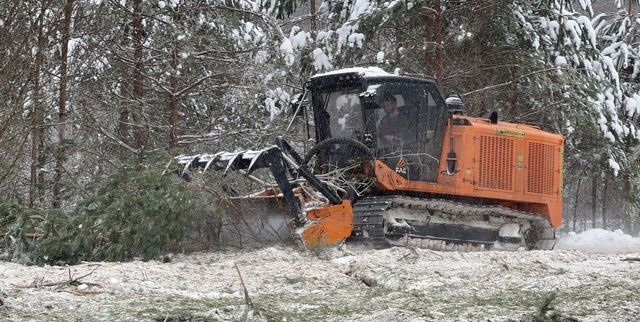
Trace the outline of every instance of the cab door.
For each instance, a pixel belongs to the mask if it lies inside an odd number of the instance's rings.
[[[437,178],[439,166],[439,160],[441,160],[442,150],[448,115],[445,103],[436,87],[432,84],[428,84],[424,89],[424,104],[420,110],[418,118],[419,122],[418,126],[420,129],[418,135],[421,136],[421,145],[424,152],[420,181],[431,182],[435,182]]]
[[[446,121],[445,105],[439,93],[433,84],[422,82],[403,82],[398,81],[375,84],[376,91],[375,118],[376,127],[385,118],[386,112],[383,107],[383,98],[391,94],[395,98],[402,117],[402,140],[392,144],[385,143],[380,135],[376,136],[377,145],[376,154],[377,158],[406,179],[413,181],[435,182],[437,177]]]

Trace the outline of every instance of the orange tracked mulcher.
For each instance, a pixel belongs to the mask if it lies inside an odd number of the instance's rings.
[[[352,68],[313,76],[308,82],[296,114],[304,118],[309,138],[317,143],[302,157],[280,136],[274,146],[259,150],[181,157],[179,161],[187,166],[223,169],[244,169],[248,175],[256,168],[269,167],[278,186],[237,200],[283,200],[288,207],[284,211],[291,219],[292,232],[308,246],[332,246],[347,240],[369,241],[379,245],[406,245],[445,250],[514,249],[521,247],[532,249],[551,249],[555,241],[555,229],[562,225],[562,183],[564,138],[533,126],[503,122],[494,114],[488,119],[465,116],[461,101],[454,97],[444,100],[432,80],[389,74],[377,68]],[[391,135],[380,132],[386,117],[397,116]],[[385,108],[385,100],[393,102],[397,110],[395,114]],[[274,213],[273,208],[260,213]]]

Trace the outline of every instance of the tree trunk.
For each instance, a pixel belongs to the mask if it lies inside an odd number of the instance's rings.
[[[170,129],[170,133],[169,150],[174,151],[176,147],[177,143],[177,132],[179,112],[179,99],[176,95],[178,92],[179,81],[177,76],[179,63],[178,58],[179,49],[177,43],[175,43],[172,54],[171,61],[172,73],[170,79],[170,85],[171,91],[169,99],[170,117],[169,121]]]
[[[136,148],[141,149],[146,146],[148,137],[146,128],[146,124],[143,124],[143,76],[143,23],[142,10],[142,0],[135,0],[133,4],[133,20],[132,24],[133,30],[134,61],[133,80],[133,96],[135,108],[132,112],[134,144]]]
[[[587,218],[586,214],[585,214],[581,216],[581,231],[586,231],[587,229]]]
[[[37,22],[38,42],[32,73],[32,78],[34,83],[33,94],[33,110],[31,120],[31,133],[32,139],[31,156],[30,179],[29,207],[33,207],[36,200],[42,197],[42,192],[44,181],[44,171],[42,171],[45,163],[44,146],[44,123],[45,109],[43,101],[40,75],[44,60],[44,49],[46,42],[46,37],[44,33],[44,17],[47,7],[43,2]]]
[[[509,114],[512,118],[513,117],[517,114],[518,108],[517,104],[518,100],[518,70],[517,66],[514,66],[510,68],[511,73],[511,83],[510,87],[511,91],[510,100],[510,109]]]
[[[426,44],[430,43],[430,42],[434,41],[434,37],[432,29],[434,29],[429,27],[433,25],[430,19],[430,14],[425,12],[422,17],[424,26],[423,31],[424,43],[425,45],[423,57],[423,66],[424,74],[427,75],[429,70],[430,66],[433,66],[433,59],[431,54]]]
[[[178,95],[180,82],[179,82],[178,73],[180,46],[178,42],[174,40],[170,64],[172,68],[170,80],[170,89],[171,91],[169,99],[170,116],[169,119],[170,132],[169,149],[170,151],[174,151],[177,145],[179,114],[180,97]],[[180,13],[176,10],[173,17],[174,23],[176,25],[180,25],[182,18]]]
[[[625,195],[625,202],[627,203],[627,207],[625,207],[625,213],[623,213],[623,228],[626,233],[631,234],[633,233],[633,210],[632,199],[634,195],[632,178],[630,174],[625,172],[623,176],[623,180],[624,180],[623,184]]]
[[[128,102],[123,101],[121,107],[120,105],[120,110],[117,129],[118,139],[127,144],[130,144],[129,139],[129,120],[130,114],[128,106],[129,106]],[[128,87],[128,83],[124,77],[128,76],[125,72],[125,75],[123,75],[123,79],[120,86],[120,89],[122,97],[129,97],[130,91]]]
[[[64,160],[66,159],[65,150],[65,140],[66,124],[68,119],[67,110],[68,65],[68,56],[69,42],[71,35],[71,17],[75,0],[67,0],[64,10],[64,17],[62,33],[61,53],[60,74],[59,96],[58,109],[59,107],[58,120],[58,146],[55,154],[56,162],[53,189],[53,197],[52,208],[61,208],[61,181],[64,171]]]
[[[608,203],[608,197],[609,199],[608,191],[609,181],[609,177],[605,172],[604,181],[604,182],[602,194],[602,227],[603,229],[607,229],[607,223]]]
[[[597,190],[598,174],[594,174],[592,178],[592,182],[591,201],[592,226],[592,228],[596,228],[597,205]]]
[[[442,15],[442,11],[441,4],[440,0],[436,0],[434,5],[435,7],[435,17],[434,24],[436,47],[436,56],[435,60],[436,70],[436,81],[439,87],[444,87],[444,37]]]
[[[317,34],[317,29],[316,8],[316,0],[310,0],[310,30],[312,35],[312,39],[315,39]]]
[[[572,227],[574,232],[576,231],[577,221],[577,212],[579,199],[580,193],[580,187],[582,179],[582,177],[580,177],[577,182],[575,196],[574,195],[573,215],[573,223]]]
[[[131,99],[130,78],[129,69],[123,67],[122,72],[120,86],[120,94],[123,99],[119,107],[120,109],[117,127],[117,131],[118,139],[129,145],[132,143],[129,141],[130,133],[130,115],[129,108]],[[129,43],[129,28],[125,27],[123,31],[123,35],[121,44],[124,49]]]

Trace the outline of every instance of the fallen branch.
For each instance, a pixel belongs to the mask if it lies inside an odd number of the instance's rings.
[[[255,306],[252,302],[245,284],[244,282],[238,266],[234,261],[234,265],[238,274],[244,291],[245,301],[246,305],[248,306],[249,310],[246,310],[243,315],[243,321],[247,321],[250,313],[254,312],[258,313],[258,315],[262,316]]]
[[[137,264],[134,265],[141,271],[143,278],[144,281],[147,281],[148,279],[148,278],[145,271]]]
[[[88,273],[77,278],[74,278],[71,273],[70,267],[68,268],[68,272],[69,280],[60,282],[40,283],[35,282],[28,286],[22,288],[30,288],[51,287],[55,286],[57,290],[58,289],[64,286],[77,286],[83,284],[90,286],[100,286],[100,284],[95,283],[81,282],[80,280],[94,273],[101,265],[98,265],[94,268]],[[45,278],[43,277],[41,281]]]
[[[102,291],[88,291],[72,290],[68,290],[64,291],[77,296],[91,296],[103,294],[106,292]]]
[[[640,257],[631,257],[629,258],[625,258],[621,259],[621,261],[634,262],[640,262]]]
[[[237,263],[234,263],[234,265],[236,269],[240,279],[241,284],[243,288],[245,299],[245,303],[250,307],[253,309],[254,307],[250,297],[247,289],[244,282],[238,266]]]
[[[416,247],[407,247],[409,251],[404,255],[397,259],[398,263],[399,262],[408,257],[411,255],[415,255],[413,256],[418,257],[420,256],[415,248]]]

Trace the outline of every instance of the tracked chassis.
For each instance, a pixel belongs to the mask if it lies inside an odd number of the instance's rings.
[[[552,249],[555,244],[555,231],[543,217],[499,206],[483,206],[438,199],[426,199],[401,196],[385,196],[383,197],[367,197],[356,202],[353,207],[354,215],[353,233],[349,240],[371,243],[375,247],[396,246],[412,246],[437,250],[460,251],[501,250],[515,250],[521,247],[529,249]]]

